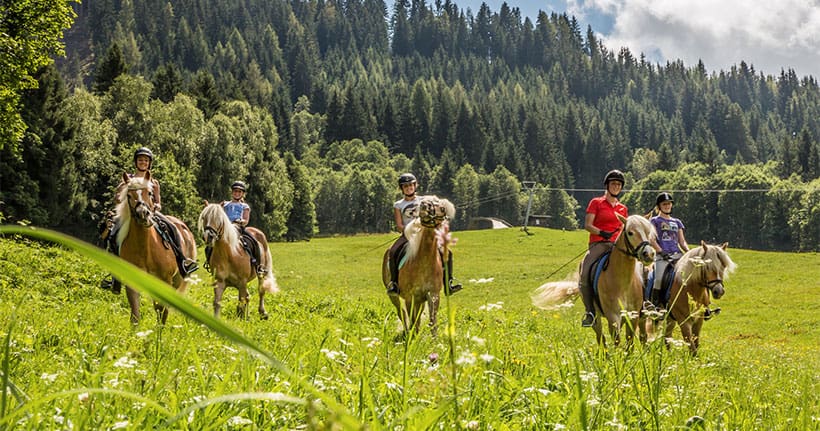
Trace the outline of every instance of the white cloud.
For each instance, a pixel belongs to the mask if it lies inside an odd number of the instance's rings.
[[[724,0],[719,2],[707,0],[569,0],[568,13],[586,20],[596,16],[607,15],[614,21],[611,32],[601,35],[608,47],[616,52],[623,46],[628,47],[636,56],[644,52],[648,60],[662,64],[669,60],[681,59],[689,67],[694,66],[700,58],[709,70],[727,70],[743,61],[754,66],[756,71],[778,76],[781,69],[792,68],[800,75],[820,76],[820,62],[816,61],[820,53],[820,0],[781,0],[774,2],[762,2],[754,0]]]

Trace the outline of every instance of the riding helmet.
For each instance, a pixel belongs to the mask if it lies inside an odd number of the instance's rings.
[[[236,181],[232,184],[231,188],[232,190],[237,189],[242,190],[240,191],[245,192],[247,187],[245,183],[241,181]]]
[[[409,173],[404,173],[400,175],[398,180],[398,184],[400,188],[404,185],[407,184],[414,184],[418,183],[416,178],[413,174]]]
[[[667,192],[663,192],[659,193],[656,199],[656,206],[660,206],[661,203],[668,201],[672,202],[674,205],[674,200],[671,194]]]
[[[138,156],[147,156],[149,160],[149,169],[151,168],[153,161],[153,154],[151,150],[146,147],[141,147],[135,151],[133,158],[134,163],[137,164],[136,163]]]
[[[625,185],[625,177],[623,173],[619,170],[610,170],[606,175],[604,181],[605,187],[611,181],[617,181],[624,185]]]

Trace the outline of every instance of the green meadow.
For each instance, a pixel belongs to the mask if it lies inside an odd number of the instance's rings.
[[[395,235],[316,238],[309,242],[271,243],[275,271],[281,291],[266,297],[270,320],[259,321],[254,286],[248,320],[236,317],[237,290],[227,291],[220,320],[213,319],[211,277],[202,269],[182,297],[103,254],[61,238],[62,246],[15,234],[27,229],[6,227],[0,241],[0,355],[4,392],[0,406],[0,427],[7,429],[174,429],[207,430],[329,429],[607,430],[620,429],[792,430],[820,428],[820,257],[814,253],[771,253],[729,248],[739,269],[726,280],[726,295],[716,303],[723,312],[705,324],[699,355],[691,358],[676,329],[676,341],[667,349],[661,340],[632,348],[598,349],[592,329],[580,327],[581,303],[544,312],[531,306],[529,294],[542,283],[565,278],[576,266],[587,240],[584,233],[531,228],[531,236],[517,229],[454,232],[455,275],[466,288],[441,302],[439,335],[435,339],[425,325],[417,336],[399,337],[399,320],[381,285],[381,256]],[[132,328],[125,294],[114,295],[97,287],[109,269],[139,284],[142,291],[160,294],[174,306],[166,326],[158,326],[149,299],[143,294],[142,321]]]

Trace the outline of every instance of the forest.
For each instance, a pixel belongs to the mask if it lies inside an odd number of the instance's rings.
[[[625,202],[633,213],[648,213],[659,190],[671,191],[676,200],[675,215],[685,221],[689,241],[729,241],[732,246],[768,250],[820,250],[820,122],[820,92],[816,79],[784,68],[776,77],[759,73],[745,61],[725,71],[709,72],[704,64],[653,64],[625,48],[614,52],[603,46],[592,27],[582,30],[574,16],[543,12],[533,21],[505,3],[497,12],[484,5],[477,11],[462,10],[454,1],[397,0],[389,11],[384,0],[97,0],[71,4],[76,17],[63,39],[65,55],[36,71],[37,87],[22,90],[18,109],[26,129],[14,143],[0,146],[0,221],[51,227],[92,240],[122,172],[133,169],[133,150],[147,145],[156,156],[152,174],[162,182],[164,211],[195,225],[203,200],[226,200],[233,180],[247,181],[252,223],[275,240],[307,240],[315,236],[389,231],[392,227],[391,205],[400,195],[395,181],[401,172],[415,172],[423,192],[447,197],[458,206],[454,229],[464,229],[475,216],[500,217],[515,225],[522,224],[530,195],[523,184],[534,181],[531,214],[544,215],[550,228],[576,229],[588,198],[602,192],[602,176],[614,167],[627,173]]]

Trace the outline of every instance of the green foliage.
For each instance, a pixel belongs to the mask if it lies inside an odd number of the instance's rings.
[[[73,0],[55,2],[46,0],[3,1],[0,19],[0,151],[9,146],[14,150],[26,127],[19,114],[20,91],[38,87],[34,74],[53,62],[53,56],[62,56],[64,52],[63,34],[73,23],[76,16],[72,8]]]
[[[288,177],[293,185],[292,208],[288,217],[286,238],[290,241],[299,240],[310,240],[317,231],[315,206],[312,197],[310,184],[306,169],[298,162],[292,153],[286,153],[285,158],[285,162],[288,172]]]

